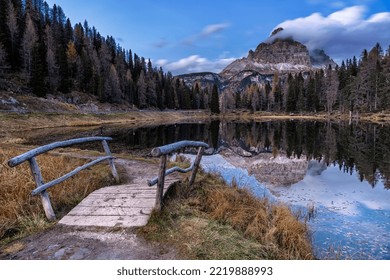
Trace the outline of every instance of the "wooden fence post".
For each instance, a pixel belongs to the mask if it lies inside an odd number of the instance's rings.
[[[116,168],[114,164],[113,159],[109,159],[109,164],[114,178],[117,183],[120,181],[119,178]],[[111,152],[109,148],[108,144],[106,140],[103,140],[102,142],[104,150],[107,156],[111,156]]]
[[[203,153],[205,148],[203,147],[199,147],[197,155],[195,159],[193,168],[189,182],[189,186],[192,186],[195,180],[196,174],[198,170]]]
[[[40,195],[43,206],[47,219],[51,221],[57,220],[51,204],[49,196],[46,190],[40,193]],[[37,187],[38,187],[44,184],[42,175],[39,168],[34,156],[28,160],[30,164],[30,168],[35,181]]]
[[[163,154],[165,155],[161,155],[160,159],[160,163],[158,179],[157,185],[156,198],[155,209],[160,212],[162,208],[163,204],[163,194],[165,177],[166,163],[167,159],[167,155]]]

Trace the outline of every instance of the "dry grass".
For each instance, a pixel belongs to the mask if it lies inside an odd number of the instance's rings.
[[[248,191],[234,186],[228,186],[219,178],[214,175],[206,174],[201,174],[193,189],[188,189],[185,183],[177,184],[169,191],[166,206],[161,214],[154,213],[148,225],[140,231],[148,240],[171,243],[181,254],[182,258],[195,259],[313,259],[314,257],[307,226],[294,215],[287,206],[270,204],[266,199],[258,199]]]
[[[8,167],[7,160],[26,151],[11,145],[2,145],[0,148],[0,172],[1,176],[0,199],[0,240],[6,238],[14,237],[16,235],[24,235],[50,226],[45,217],[43,209],[40,200],[38,196],[31,196],[31,192],[35,187],[28,163],[24,163],[16,167],[12,168]],[[105,164],[100,164],[94,166],[88,170],[82,171],[75,176],[58,185],[55,186],[48,190],[54,210],[58,218],[61,217],[79,202],[87,195],[94,190],[108,184],[111,179],[109,166]],[[45,154],[37,157],[38,162],[45,182],[59,177],[79,166],[85,164],[86,160],[65,156],[63,155]]]
[[[27,131],[40,128],[71,127],[87,127],[108,124],[124,124],[130,127],[139,127],[151,124],[163,124],[176,123],[185,121],[206,120],[210,117],[206,112],[192,111],[128,111],[130,112],[118,113],[97,114],[69,113],[33,113],[27,114],[5,113],[0,113],[0,136],[2,135],[7,138],[11,137],[14,132],[23,131]]]

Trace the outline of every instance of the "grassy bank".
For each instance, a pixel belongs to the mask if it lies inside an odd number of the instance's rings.
[[[227,185],[218,176],[199,172],[194,188],[188,189],[186,183],[177,183],[167,193],[166,206],[161,214],[153,213],[148,225],[139,229],[138,233],[150,241],[173,246],[178,253],[178,259],[314,259],[307,226],[303,223],[284,205],[274,205],[265,200],[256,198],[246,190]],[[48,228],[54,224],[46,220],[39,197],[32,197],[31,192],[35,187],[27,162],[11,169],[6,163],[9,159],[26,151],[25,147],[13,145],[0,145],[0,172],[2,179],[0,194],[0,246],[13,240]],[[110,170],[105,163],[84,171],[49,190],[53,207],[59,219],[93,190],[110,184]],[[71,157],[57,153],[50,153],[37,157],[45,181],[53,179],[85,163],[85,160]]]
[[[46,219],[39,196],[31,196],[31,192],[35,186],[28,163],[24,163],[16,167],[12,168],[8,167],[7,162],[9,159],[26,151],[25,149],[16,147],[12,145],[0,145],[0,171],[1,177],[0,200],[0,244],[5,243],[11,239],[27,235],[33,232],[40,231],[52,225]],[[58,218],[62,217],[66,213],[76,205],[87,195],[94,190],[106,185],[108,185],[111,172],[107,164],[103,164],[94,166],[88,170],[79,173],[75,176],[58,185],[48,190],[54,210]],[[59,177],[79,166],[85,164],[86,160],[61,155],[46,154],[36,157],[41,169],[43,177],[46,182]]]
[[[144,126],[148,124],[158,124],[175,123],[180,121],[199,120],[207,119],[211,116],[205,111],[128,111],[130,112],[103,114],[59,113],[33,113],[27,114],[5,113],[0,113],[0,132],[8,132],[43,128],[66,127],[73,127],[94,126],[106,124],[127,124],[135,127],[140,126]]]
[[[265,199],[258,199],[245,189],[228,186],[220,179],[214,175],[201,173],[193,189],[188,189],[185,183],[178,183],[171,189],[167,195],[165,207],[161,214],[153,213],[148,225],[138,231],[148,240],[159,243],[169,244],[175,248],[182,259],[314,259],[307,226],[303,223],[284,205],[272,205]]]

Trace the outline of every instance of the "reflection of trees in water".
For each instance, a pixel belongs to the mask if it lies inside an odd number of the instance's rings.
[[[356,169],[361,180],[366,180],[373,186],[382,178],[386,187],[390,189],[390,126],[382,126],[375,124],[361,123],[357,124],[311,121],[289,121],[230,123],[215,121],[210,123],[198,124],[182,124],[161,126],[115,131],[111,135],[114,139],[113,151],[139,149],[147,149],[183,140],[192,140],[203,141],[216,148],[221,145],[230,146],[238,146],[254,154],[263,153],[271,153],[275,156],[281,153],[291,157],[299,158],[304,154],[308,159],[323,160],[328,164],[338,164],[341,170],[350,173]]]
[[[283,152],[289,157],[295,157],[300,158],[303,154],[309,159],[323,160],[328,164],[338,164],[341,170],[345,172],[352,173],[355,168],[361,180],[367,180],[373,187],[382,178],[386,187],[390,189],[390,126],[380,126],[376,124],[363,123],[355,124],[311,121],[313,122],[301,121],[281,121],[279,122],[253,122],[241,124],[235,123],[223,124],[227,127],[223,131],[222,140],[229,143],[245,143],[240,147],[244,148],[251,147],[251,151],[267,152],[270,151],[276,156],[279,152]]]
[[[219,122],[216,124],[213,123],[209,124],[179,124],[158,126],[154,126],[131,129],[124,129],[116,130],[109,135],[113,138],[114,152],[138,149],[149,149],[183,140],[192,140],[203,141],[207,143],[212,147],[214,142],[218,146],[219,136],[218,132],[219,126]]]

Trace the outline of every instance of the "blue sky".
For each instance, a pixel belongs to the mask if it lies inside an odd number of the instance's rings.
[[[199,0],[193,1],[153,0],[82,0],[46,0],[50,6],[54,4],[60,5],[73,25],[86,19],[90,26],[95,26],[103,36],[112,35],[122,47],[129,49],[141,56],[151,59],[154,66],[161,66],[167,71],[177,74],[206,71],[220,72],[224,67],[235,59],[247,56],[248,51],[267,39],[274,28],[283,26],[285,35],[291,35],[311,48],[322,48],[337,62],[360,54],[364,48],[371,49],[376,42],[380,42],[386,51],[390,43],[390,0],[306,0],[298,1],[280,0],[276,1],[246,0],[237,1],[223,0]]]

